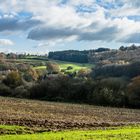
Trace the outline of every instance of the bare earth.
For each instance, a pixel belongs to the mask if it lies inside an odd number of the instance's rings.
[[[8,98],[0,97],[0,124],[16,125],[27,126],[31,128],[41,128],[46,131],[54,130],[71,129],[91,129],[99,127],[117,126],[135,124],[140,124],[140,110],[132,109],[110,108],[112,107],[102,107],[87,105],[70,104],[64,103],[58,103],[41,101],[37,101],[21,99]]]

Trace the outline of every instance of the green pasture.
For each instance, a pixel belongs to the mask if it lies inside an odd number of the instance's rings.
[[[31,134],[19,135],[18,134],[14,135],[2,135],[0,136],[0,140],[139,140],[140,138],[140,126],[130,126],[132,127],[113,128],[107,129],[103,128],[98,130],[80,130],[70,131],[52,132],[47,132],[35,134]]]
[[[74,72],[75,71],[79,71],[81,69],[90,69],[94,66],[91,64],[85,64],[75,63],[60,61],[53,61],[55,60],[51,61],[57,63],[60,67],[61,71],[63,68],[63,70],[67,70],[68,69],[66,68],[70,66],[74,69],[71,70],[68,70],[69,71]],[[36,66],[38,67],[34,67],[34,69],[46,69],[46,66]]]

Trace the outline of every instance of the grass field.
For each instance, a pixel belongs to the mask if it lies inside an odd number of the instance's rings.
[[[63,69],[64,70],[68,69],[66,68],[70,66],[74,68],[72,70],[68,70],[66,71],[74,72],[75,71],[79,71],[81,69],[91,69],[93,66],[93,64],[87,64],[89,63],[85,64],[75,63],[70,62],[58,61],[50,60],[53,62],[57,63],[60,67],[61,71]],[[37,67],[33,67],[36,69],[46,69],[46,66],[39,66]]]
[[[64,69],[65,70],[68,68],[66,67],[71,66],[74,68],[71,70],[67,70],[67,71],[71,72],[78,71],[81,69],[90,69],[95,66],[93,64],[85,63],[84,64],[80,63],[75,63],[63,61],[54,60],[50,60],[50,61],[58,64],[59,65],[61,70]],[[20,62],[24,63],[28,63],[31,64],[29,63],[36,64],[38,62],[48,62],[46,60],[42,60],[30,59],[18,59],[14,60],[6,60],[9,62],[18,63],[22,63]],[[46,68],[46,66],[37,66],[35,67],[34,68],[34,69],[39,70],[45,70]]]
[[[19,135],[20,134],[14,135],[4,135],[0,136],[0,140],[123,140],[121,139],[128,140],[139,140],[140,136],[140,126],[132,126],[130,127],[114,128],[98,130],[82,131],[77,130],[75,131],[70,131],[52,132],[48,132],[35,134],[31,134]]]

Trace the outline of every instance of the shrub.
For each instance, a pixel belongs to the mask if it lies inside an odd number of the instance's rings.
[[[67,71],[65,69],[61,69],[61,72],[64,73]]]
[[[12,90],[7,86],[4,84],[0,84],[0,96],[10,96],[12,94]]]
[[[138,76],[132,79],[130,84],[128,85],[127,89],[127,93],[128,101],[130,105],[131,106],[136,107],[140,107],[140,76]]]
[[[39,76],[37,71],[35,69],[29,68],[28,71],[25,72],[23,76],[24,79],[28,82],[34,81],[38,80]]]
[[[47,62],[47,66],[46,64],[47,68],[47,70],[49,74],[56,74],[60,72],[60,68],[58,64],[57,63]]]
[[[77,77],[83,77],[81,78],[88,77],[90,75],[91,71],[92,70],[86,69],[81,69],[79,70],[77,75],[79,76]]]
[[[72,66],[68,66],[67,69],[68,70],[72,70],[74,68]]]
[[[13,71],[12,73],[11,71],[3,81],[3,83],[12,88],[14,88],[22,84],[22,79],[20,75],[17,71]]]
[[[27,89],[23,86],[18,86],[20,87],[16,87],[14,90],[12,95],[15,97],[20,98],[29,98],[30,96],[28,89]]]

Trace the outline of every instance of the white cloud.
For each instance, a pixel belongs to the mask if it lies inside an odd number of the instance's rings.
[[[26,18],[24,19],[20,17],[16,16],[12,14],[3,14],[5,15],[1,16],[0,21],[0,32],[7,31],[15,31],[20,30],[25,31],[31,28],[32,28],[37,25],[41,24],[42,23],[38,20],[35,20],[31,18]]]
[[[140,13],[140,8],[131,7],[125,6],[123,7],[118,9],[114,9],[109,12],[113,15],[112,16],[122,17],[120,16],[137,16],[138,15],[139,17]]]
[[[117,17],[122,16],[133,16],[140,15],[140,0],[122,0],[124,1],[120,0],[116,1],[118,0],[114,0],[114,4],[118,4],[122,5],[120,6],[115,9],[110,10],[110,12],[112,15],[113,16],[119,16]]]
[[[83,40],[94,41],[98,40],[105,41],[121,41],[125,38],[131,38],[131,40],[140,33],[140,21],[136,21],[128,19],[127,16],[136,16],[136,15],[140,16],[140,10],[139,6],[140,4],[140,0],[105,0],[98,3],[94,0],[68,0],[66,4],[60,4],[61,0],[14,0],[0,0],[1,4],[0,9],[4,13],[4,17],[6,20],[7,16],[11,19],[13,18],[13,14],[10,15],[6,14],[11,12],[16,13],[25,11],[26,12],[32,13],[32,17],[30,22],[25,20],[26,21],[16,19],[10,23],[6,22],[7,24],[4,23],[3,28],[1,25],[0,28],[2,30],[11,29],[11,24],[14,32],[18,27],[18,30],[26,30],[27,27],[30,31],[28,37],[31,39],[37,40],[39,41],[46,40],[47,43],[43,44],[39,44],[39,46],[43,46],[50,45],[55,46],[59,42],[71,41],[76,40],[76,41]],[[77,6],[81,6],[79,5],[83,5],[88,7],[95,8],[95,11],[89,12],[77,12]],[[41,25],[36,24],[36,21],[41,21]],[[32,21],[35,21],[34,28]],[[109,13],[109,16],[105,15]],[[110,8],[105,8],[108,6]],[[0,19],[2,22],[1,18]]]
[[[40,20],[47,21],[46,24],[47,25],[51,26],[64,27],[71,27],[73,28],[78,27],[85,26],[89,25],[91,21],[89,20],[91,19],[84,18],[84,17],[77,14],[74,8],[68,6],[64,7],[53,6],[49,8],[48,7],[49,14],[45,14],[45,13],[40,16],[39,15]]]
[[[0,46],[11,46],[15,44],[10,40],[6,39],[5,39],[0,39]]]
[[[70,0],[68,3],[68,4],[76,6],[81,5],[89,6],[93,5],[93,2],[95,5],[96,0]]]

